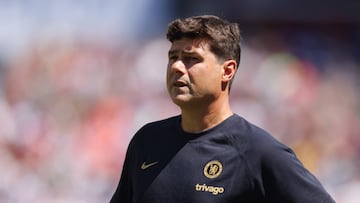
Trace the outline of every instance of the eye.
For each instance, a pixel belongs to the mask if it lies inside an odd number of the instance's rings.
[[[200,60],[198,57],[194,56],[185,56],[184,59],[186,61],[196,63],[194,62],[199,62]]]
[[[168,58],[169,61],[173,61],[177,60],[178,56],[177,58],[177,55],[169,55]]]

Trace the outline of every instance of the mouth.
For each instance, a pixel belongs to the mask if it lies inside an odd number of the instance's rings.
[[[184,82],[182,81],[175,81],[173,84],[174,87],[183,87],[188,85]]]

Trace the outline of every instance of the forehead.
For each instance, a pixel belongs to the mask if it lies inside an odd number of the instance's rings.
[[[180,52],[186,52],[184,53],[191,52],[200,52],[200,53],[204,52],[208,52],[210,51],[209,44],[204,40],[199,39],[195,39],[183,38],[184,39],[177,40],[172,43],[170,48],[169,53]]]

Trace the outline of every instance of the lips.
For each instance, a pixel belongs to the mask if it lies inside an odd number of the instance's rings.
[[[178,87],[183,87],[187,85],[185,82],[181,81],[175,81],[173,84],[173,86]]]

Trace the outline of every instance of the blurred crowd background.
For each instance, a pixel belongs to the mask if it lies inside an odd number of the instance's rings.
[[[360,13],[360,4],[355,1],[330,0],[322,3],[306,0],[245,1],[133,0],[108,1],[92,0],[69,1],[1,0],[0,6],[0,203],[38,202],[75,203],[108,202],[118,183],[128,142],[139,127],[148,122],[178,114],[178,108],[169,100],[165,86],[165,76],[169,43],[165,40],[166,24],[174,18],[203,14],[215,14],[239,23],[243,34],[242,59],[231,93],[231,103],[235,112],[272,133],[275,137],[293,148],[306,167],[317,176],[338,203],[353,203],[358,201],[360,186]]]

